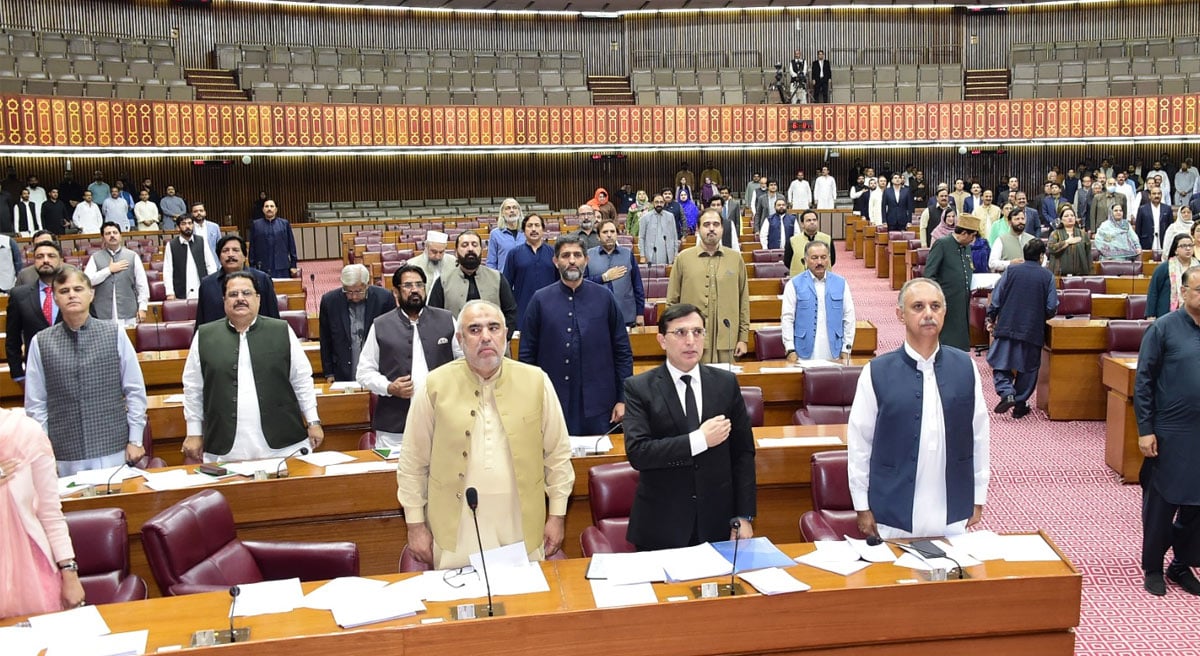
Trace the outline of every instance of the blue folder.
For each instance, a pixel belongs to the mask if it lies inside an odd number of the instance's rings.
[[[757,537],[740,540],[737,549],[737,561],[735,573],[775,567],[784,568],[794,566],[796,562],[781,551],[767,537]],[[712,543],[713,547],[727,560],[732,564],[734,552],[734,541],[729,541]]]

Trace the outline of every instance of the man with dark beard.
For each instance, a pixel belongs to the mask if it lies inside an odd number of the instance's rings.
[[[377,446],[393,449],[400,449],[411,399],[415,390],[422,384],[430,371],[463,355],[455,334],[455,320],[449,311],[426,305],[426,273],[419,266],[405,265],[392,274],[393,292],[397,305],[397,310],[378,316],[369,330],[360,355],[356,376],[358,383],[379,397],[372,423]]]
[[[584,279],[588,257],[580,239],[574,235],[562,235],[556,240],[553,261],[559,272],[560,282],[544,287],[533,294],[522,319],[519,352],[519,361],[540,367],[552,381],[562,409],[570,435],[597,435],[607,432],[612,424],[622,421],[624,414],[624,380],[632,375],[633,358],[624,316],[612,293],[601,285]]]
[[[470,300],[480,299],[488,301],[498,306],[504,315],[509,338],[516,329],[517,306],[510,283],[503,274],[489,267],[481,266],[482,243],[478,234],[469,230],[459,234],[455,241],[457,268],[447,272],[436,280],[429,289],[427,305],[445,309],[456,316]]]
[[[180,218],[177,224],[178,238],[169,241],[164,249],[163,270],[162,278],[167,287],[166,300],[198,298],[200,283],[204,277],[216,272],[217,266],[212,254],[202,239],[194,237],[192,216]]]

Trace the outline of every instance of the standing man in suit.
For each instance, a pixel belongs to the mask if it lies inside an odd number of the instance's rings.
[[[708,207],[722,213],[722,229],[723,227],[722,245],[740,252],[740,244],[737,233],[739,232],[740,217],[736,219],[739,223],[736,223],[726,216],[724,201],[721,197],[715,197],[710,200]]]
[[[239,271],[245,271],[253,276],[262,292],[259,315],[280,319],[277,299],[272,280],[267,274],[256,269],[246,267],[246,243],[240,236],[231,233],[221,238],[216,245],[219,268],[216,273],[210,274],[201,281],[196,312],[196,327],[225,317],[223,289],[226,276]]]
[[[322,297],[319,309],[320,348],[323,374],[328,384],[337,381],[355,381],[362,347],[375,319],[397,307],[395,298],[381,287],[370,285],[370,271],[360,263],[345,266],[341,273],[341,287],[325,293]]]
[[[894,173],[891,178],[892,185],[883,191],[883,208],[884,220],[889,230],[903,230],[908,224],[912,217],[914,207],[914,203],[911,191],[904,183],[904,177],[899,173]]]
[[[741,219],[743,206],[740,201],[732,197],[731,192],[728,186],[720,186],[719,191],[722,202],[722,216],[723,220],[733,227],[735,236],[740,233]]]
[[[1149,194],[1150,202],[1137,209],[1135,228],[1143,250],[1167,250],[1171,245],[1162,243],[1162,237],[1166,234],[1166,230],[1174,220],[1171,207],[1167,204],[1162,202],[1164,194],[1163,190],[1158,187],[1150,188]]]
[[[812,62],[812,71],[811,76],[813,87],[812,102],[817,103],[829,103],[830,99],[829,88],[832,76],[830,64],[825,58],[825,52],[822,50],[818,50],[817,59]]]
[[[299,274],[296,245],[290,222],[277,216],[278,209],[274,200],[266,199],[262,207],[264,218],[255,220],[251,226],[250,239],[250,261],[252,266],[267,273],[273,278],[289,278]]]
[[[52,285],[62,266],[61,248],[53,241],[46,241],[36,245],[33,253],[34,267],[39,278],[36,284],[20,285],[12,290],[7,310],[6,339],[7,360],[13,381],[22,382],[25,376],[24,363],[33,338],[36,334],[61,320],[57,306],[54,302]]]
[[[631,511],[627,539],[640,550],[684,547],[706,542],[752,537],[756,508],[755,451],[751,424],[734,374],[700,364],[705,346],[705,319],[694,304],[677,304],[667,308],[659,319],[657,340],[666,353],[666,364],[626,380],[625,444],[630,464],[641,473]]]
[[[787,200],[782,194],[778,193],[778,182],[775,180],[769,180],[766,186],[766,191],[758,194],[756,198],[756,203],[754,211],[754,219],[753,223],[756,239],[759,235],[759,230],[764,220],[772,214],[775,210],[775,204],[777,200],[784,200],[786,205]]]

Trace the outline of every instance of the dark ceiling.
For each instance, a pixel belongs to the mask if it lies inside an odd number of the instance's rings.
[[[340,4],[354,6],[403,7],[415,9],[481,10],[528,11],[614,12],[668,10],[732,9],[804,7],[839,7],[908,5],[951,6],[969,4],[945,0],[840,0],[752,0],[746,3],[729,0],[629,0],[502,0],[288,0],[294,3]],[[1038,4],[1038,0],[999,2],[986,0],[981,2],[968,3],[972,6],[1002,6],[1026,4]]]

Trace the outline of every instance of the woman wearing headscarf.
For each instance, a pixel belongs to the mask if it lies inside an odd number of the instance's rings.
[[[708,207],[711,199],[720,195],[718,186],[716,184],[711,178],[705,176],[704,181],[701,187],[701,198],[703,207]]]
[[[1168,246],[1173,243],[1175,236],[1180,234],[1191,235],[1194,225],[1192,209],[1186,205],[1182,205],[1177,209],[1175,214],[1176,218],[1167,228],[1164,232],[1161,243]]]
[[[1194,257],[1194,240],[1189,234],[1177,234],[1171,243],[1167,257],[1156,268],[1150,279],[1146,302],[1146,318],[1160,318],[1180,307],[1180,297],[1183,272],[1197,263]]]
[[[82,605],[85,594],[78,576],[73,547],[61,506],[55,460],[49,440],[38,424],[20,411],[0,409],[0,559],[0,618],[48,613]]]
[[[1062,205],[1059,209],[1059,224],[1049,237],[1047,251],[1051,269],[1056,276],[1073,275],[1089,275],[1092,269],[1091,252],[1091,241],[1086,231],[1079,224],[1075,209],[1070,205]]]
[[[644,189],[636,192],[634,203],[630,207],[627,213],[627,217],[625,229],[626,234],[637,236],[639,233],[639,219],[641,214],[652,209],[647,193]]]
[[[593,198],[586,203],[601,214],[598,221],[611,220],[615,222],[617,218],[617,207],[610,202],[607,190],[603,188],[597,188]]]
[[[942,215],[942,220],[931,230],[929,243],[931,244],[941,238],[952,234],[957,221],[957,214],[953,208],[948,208]]]
[[[1099,252],[1101,260],[1115,260],[1132,261],[1140,254],[1140,241],[1129,221],[1124,218],[1124,206],[1120,203],[1115,203],[1110,206],[1108,219],[1101,224],[1096,233],[1094,241]]]
[[[696,231],[698,223],[699,209],[692,200],[690,190],[686,187],[681,187],[678,196],[677,200],[682,209],[687,232],[693,235]]]

